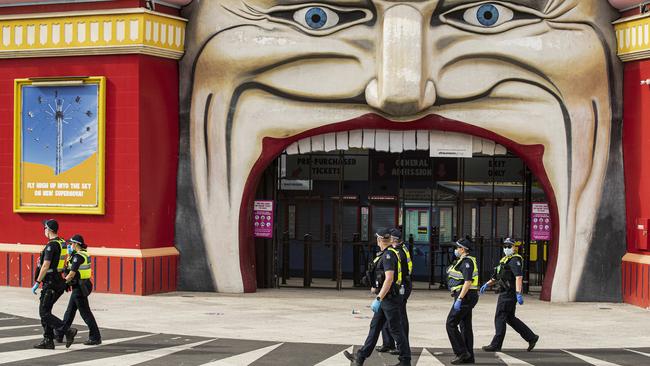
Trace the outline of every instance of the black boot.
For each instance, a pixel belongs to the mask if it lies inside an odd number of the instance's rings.
[[[88,346],[93,345],[100,345],[102,343],[101,339],[95,340],[87,339],[83,344]]]
[[[55,346],[52,338],[43,338],[43,340],[38,344],[33,346],[33,348],[40,349],[51,349],[51,350],[55,349]]]
[[[376,351],[380,353],[390,352],[391,351],[395,350],[395,348],[387,345],[384,345],[380,347],[376,347]]]
[[[66,340],[65,347],[68,348],[73,344],[74,340],[74,338],[78,332],[76,328],[70,328],[66,331],[65,336]]]
[[[502,348],[491,345],[487,345],[489,346],[483,346],[482,349],[487,352],[497,352],[502,350],[500,349]]]
[[[365,361],[358,358],[357,357],[346,350],[343,353],[346,358],[351,361],[353,366],[362,366],[364,362]]]
[[[529,341],[529,345],[527,349],[528,352],[532,351],[536,345],[539,339],[539,337],[537,334],[534,339],[533,337],[533,340]]]
[[[451,361],[451,364],[466,364],[473,363],[473,358],[469,352],[462,353],[464,354],[459,355]]]

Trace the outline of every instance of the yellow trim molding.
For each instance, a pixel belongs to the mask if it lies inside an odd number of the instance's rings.
[[[36,14],[0,17],[0,58],[47,57],[118,54],[143,54],[173,59],[180,59],[184,52],[184,45],[186,19],[176,17],[139,8],[140,9],[124,9],[78,12]]]
[[[113,257],[144,258],[167,256],[178,256],[179,254],[178,250],[174,247],[169,247],[146,249],[128,249],[97,247],[91,247],[87,250],[92,256]],[[43,249],[44,245],[24,244],[10,244],[0,243],[0,252],[13,253],[40,253]]]
[[[621,261],[626,262],[630,262],[650,265],[650,255],[646,255],[630,253],[626,253]]]

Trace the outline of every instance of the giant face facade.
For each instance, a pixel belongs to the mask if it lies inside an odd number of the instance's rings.
[[[212,274],[213,288],[224,293],[255,290],[254,247],[248,225],[252,196],[261,172],[285,148],[297,140],[340,131],[364,130],[364,140],[376,130],[454,131],[496,141],[522,157],[540,179],[551,202],[556,229],[543,296],[554,301],[615,300],[620,296],[620,260],[624,250],[624,199],[620,145],[620,65],[616,62],[612,21],[618,15],[605,0],[529,0],[495,1],[442,0],[401,1],[367,0],[324,1],[212,0],[194,2],[188,6],[187,54],[182,62],[181,123],[185,131],[181,160],[177,240],[182,254],[181,285],[197,278],[200,267]],[[205,257],[204,266],[197,265],[199,256]]]

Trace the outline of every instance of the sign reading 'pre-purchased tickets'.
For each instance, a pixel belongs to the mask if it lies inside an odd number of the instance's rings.
[[[15,81],[15,105],[14,136],[15,140],[14,163],[14,212],[68,213],[81,214],[104,214],[104,169],[105,77],[81,77],[77,78],[20,79]]]
[[[253,217],[253,227],[254,237],[261,238],[273,238],[273,212],[274,202],[269,200],[254,200]]]

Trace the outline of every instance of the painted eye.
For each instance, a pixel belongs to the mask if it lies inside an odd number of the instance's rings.
[[[468,24],[476,26],[489,28],[497,26],[514,19],[514,12],[510,9],[497,3],[487,3],[466,9],[463,14],[463,20]]]
[[[336,26],[339,22],[339,16],[336,12],[324,7],[309,7],[294,11],[293,20],[310,30],[325,30]]]

